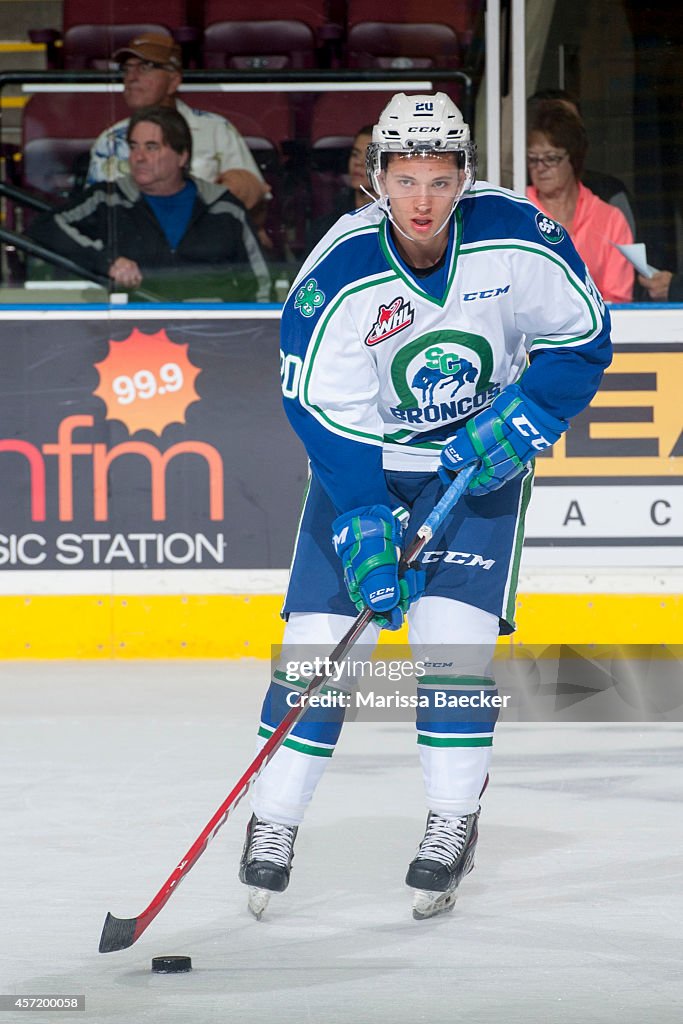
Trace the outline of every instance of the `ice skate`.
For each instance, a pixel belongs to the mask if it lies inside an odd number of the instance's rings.
[[[267,907],[272,892],[282,892],[288,887],[293,856],[293,848],[298,828],[262,820],[252,815],[247,827],[245,843],[240,864],[239,879],[249,887],[248,909],[258,921]]]
[[[456,898],[456,890],[462,878],[473,869],[478,832],[477,825],[479,812],[456,818],[449,818],[430,811],[427,820],[426,830],[415,858],[410,864],[405,883],[415,889],[413,904],[413,917],[417,920],[422,920],[453,909]]]

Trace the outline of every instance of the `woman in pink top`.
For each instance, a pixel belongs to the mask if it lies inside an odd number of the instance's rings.
[[[633,295],[634,269],[612,243],[629,244],[633,242],[632,232],[622,212],[599,198],[582,184],[580,179],[587,149],[587,137],[582,121],[563,103],[549,101],[538,105],[529,124],[527,160],[532,184],[526,190],[527,197],[541,210],[566,228],[605,301],[616,303],[631,302]]]

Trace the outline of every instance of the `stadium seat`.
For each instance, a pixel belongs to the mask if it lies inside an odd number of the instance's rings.
[[[66,197],[78,182],[79,171],[87,172],[87,157],[92,142],[104,128],[128,114],[121,93],[92,94],[56,93],[36,93],[30,97],[24,109],[22,128],[22,153],[21,182],[24,187],[57,197]]]
[[[395,93],[391,91],[333,91],[319,94],[313,107],[310,126],[310,140],[313,150],[319,150],[349,147],[354,137],[362,126],[375,123],[383,109]]]
[[[279,70],[285,68],[313,68],[318,62],[318,51],[325,36],[327,23],[324,0],[261,0],[255,5],[252,0],[205,0],[203,49],[204,65],[209,68],[254,69]]]
[[[149,0],[142,6],[132,0],[117,0],[108,3],[101,0],[63,0],[63,27],[61,35],[61,47],[55,48],[55,43],[60,37],[60,33],[50,30],[30,30],[29,36],[33,42],[43,42],[49,45],[49,54],[59,54],[60,63],[64,68],[77,70],[109,67],[112,54],[142,32],[170,32],[182,43],[188,43],[200,33],[187,27],[188,5],[185,0]]]
[[[392,97],[393,92],[335,92],[319,94],[312,110],[310,128],[310,186],[311,192],[310,215],[313,219],[333,208],[340,188],[347,184],[346,177],[350,150],[354,139],[360,129],[376,122],[382,110]]]
[[[256,94],[249,92],[216,91],[194,90],[190,87],[180,91],[179,96],[189,106],[219,114],[231,122],[245,139],[252,152],[265,154],[269,152],[279,159],[283,152],[283,144],[292,137],[293,130],[291,109],[285,94],[275,91]]]
[[[264,227],[273,244],[276,256],[281,257],[286,247],[286,237],[292,233],[285,222],[296,219],[296,211],[287,194],[289,188],[286,169],[288,147],[293,135],[293,113],[286,94],[275,91],[258,94],[247,92],[215,91],[195,91],[190,88],[180,90],[180,98],[191,107],[219,114],[231,122],[244,138],[271,191],[272,198],[267,205]]]
[[[358,68],[411,69],[442,68],[456,68],[462,64],[463,55],[472,38],[473,23],[479,6],[478,0],[394,0],[388,8],[382,0],[348,0],[348,28],[346,46],[348,67]]]
[[[130,42],[136,35],[147,32],[164,33],[168,31],[165,25],[158,23],[133,23],[121,25],[103,25],[87,24],[77,25],[65,32],[63,44],[64,69],[76,70],[95,69],[105,70],[111,66],[113,53]]]

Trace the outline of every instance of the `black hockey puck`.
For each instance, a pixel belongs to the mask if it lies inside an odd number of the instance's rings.
[[[156,957],[152,959],[152,972],[159,973],[177,973],[188,972],[193,969],[190,956],[163,956],[161,957]]]

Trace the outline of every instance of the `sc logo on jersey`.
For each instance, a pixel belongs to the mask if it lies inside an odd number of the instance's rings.
[[[560,224],[550,218],[546,215],[539,211],[536,215],[535,220],[539,232],[546,241],[554,245],[558,244],[564,239],[565,235],[564,230]]]
[[[477,371],[469,361],[445,352],[441,347],[432,347],[425,352],[425,364],[418,369],[411,382],[411,387],[421,391],[422,403],[430,405],[434,402],[434,396],[435,390],[453,386],[450,392],[450,399],[466,383],[476,383]]]
[[[389,410],[395,419],[407,425],[435,424],[457,421],[486,406],[500,392],[500,384],[492,379],[495,363],[494,354],[490,344],[483,336],[443,328],[419,336],[407,342],[391,356],[391,382],[397,401]]]

